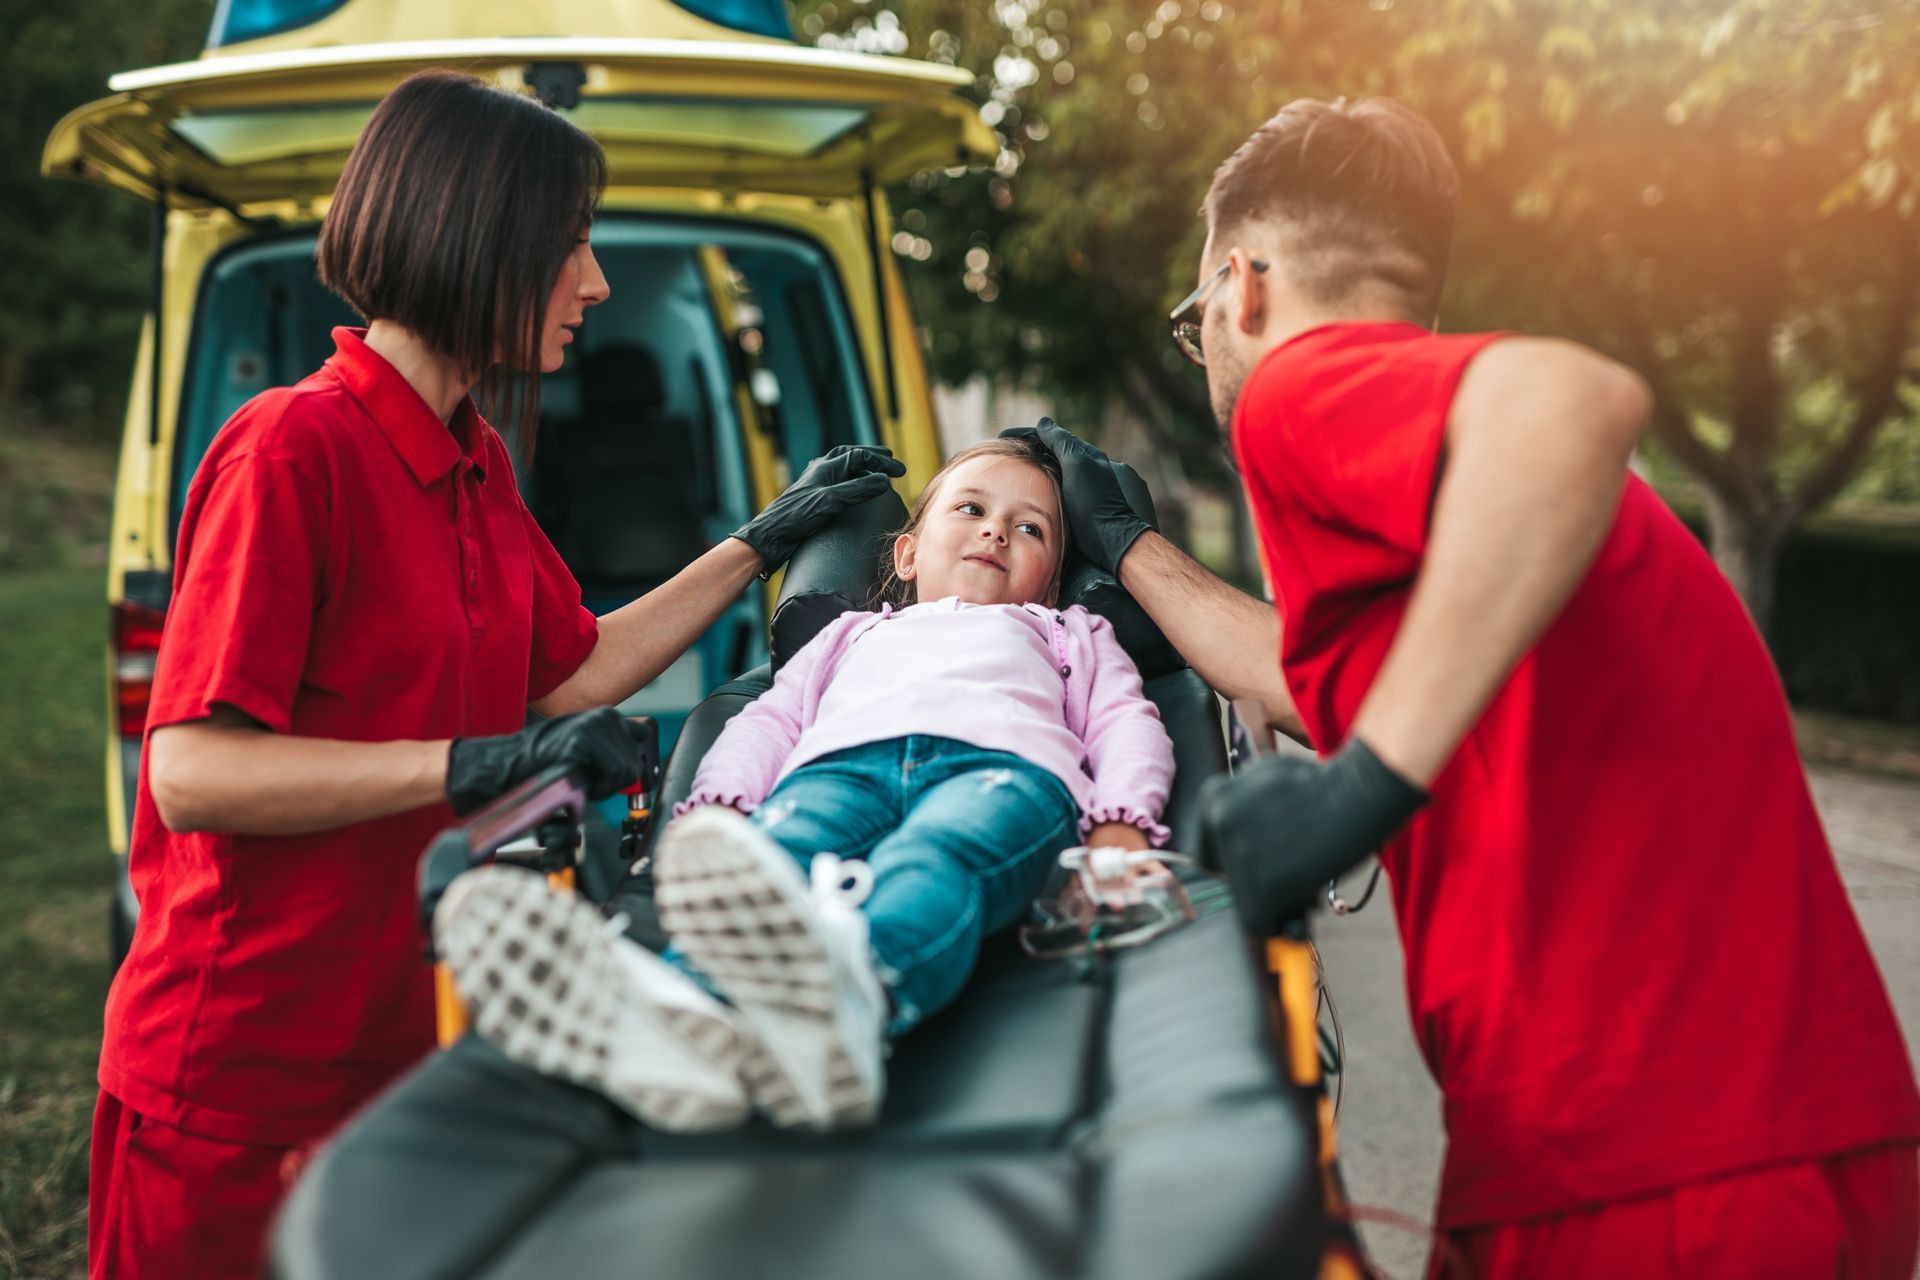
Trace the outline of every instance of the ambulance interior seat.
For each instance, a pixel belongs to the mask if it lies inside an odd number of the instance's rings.
[[[1009,933],[990,940],[961,999],[893,1046],[884,1114],[873,1129],[818,1135],[753,1126],[719,1135],[668,1135],[645,1128],[596,1094],[536,1075],[471,1034],[434,1056],[373,1102],[311,1161],[283,1207],[272,1237],[270,1274],[289,1280],[336,1278],[697,1276],[710,1280],[766,1276],[1144,1280],[1318,1275],[1325,1222],[1317,1167],[1316,1095],[1289,1083],[1266,977],[1230,912],[1209,915],[1144,947],[1087,961],[1032,961]],[[1081,563],[1068,570],[1062,603],[1082,603],[1112,620],[1175,744],[1177,771],[1169,821],[1176,831],[1204,779],[1226,766],[1218,700],[1110,576]],[[788,566],[769,644],[778,664],[845,608],[868,607],[888,534],[905,516],[892,492],[851,512],[802,547]],[[731,716],[771,685],[771,663],[718,688],[690,715],[662,776],[655,813],[686,797],[696,765]],[[626,879],[608,905],[643,945],[662,944],[644,869]]]
[[[622,343],[594,349],[580,361],[581,409],[580,416],[551,423],[535,444],[532,487],[543,528],[589,598],[614,596],[631,599],[664,582],[707,550],[706,523],[715,501],[716,480],[710,439],[712,424],[672,414],[661,363],[644,345]]]

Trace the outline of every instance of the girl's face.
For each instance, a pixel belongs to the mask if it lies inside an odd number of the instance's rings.
[[[1019,604],[1044,601],[1053,585],[1062,550],[1063,530],[1051,480],[1041,469],[1021,459],[988,455],[969,459],[950,469],[940,480],[917,530],[897,537],[894,549],[896,571],[902,580],[915,583],[918,600],[929,601],[953,595],[972,604]]]
[[[572,340],[587,307],[603,302],[610,296],[610,289],[593,253],[587,235],[583,232],[574,248],[562,264],[547,304],[546,318],[539,349],[540,372],[550,373],[559,369],[564,361],[564,349]]]

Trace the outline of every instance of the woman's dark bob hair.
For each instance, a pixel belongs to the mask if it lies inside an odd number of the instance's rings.
[[[369,321],[387,320],[408,329],[481,383],[482,404],[507,427],[519,427],[529,441],[538,412],[539,348],[550,293],[564,261],[588,231],[608,177],[604,152],[590,136],[537,100],[452,71],[423,71],[402,82],[379,103],[347,162],[317,240],[318,277]]]

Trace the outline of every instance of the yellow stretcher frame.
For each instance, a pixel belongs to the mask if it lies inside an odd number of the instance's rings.
[[[1284,1059],[1294,1088],[1313,1094],[1318,1124],[1318,1163],[1325,1212],[1330,1226],[1319,1280],[1363,1280],[1369,1274],[1353,1223],[1353,1213],[1338,1167],[1338,1147],[1335,1108],[1326,1088],[1319,1052],[1318,1013],[1321,999],[1319,966],[1304,916],[1290,924],[1288,932],[1265,939],[1263,959],[1274,984]],[[1245,739],[1255,757],[1276,754],[1266,708],[1256,700],[1244,699],[1233,702],[1234,715],[1246,731]]]

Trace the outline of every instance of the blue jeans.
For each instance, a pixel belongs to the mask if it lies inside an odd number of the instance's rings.
[[[753,815],[753,822],[806,866],[821,851],[869,861],[875,876],[865,907],[877,969],[895,1007],[886,1034],[895,1037],[955,1000],[972,971],[983,938],[1016,922],[1042,886],[1059,852],[1078,842],[1078,807],[1063,782],[1052,774],[1010,753],[982,749],[952,739],[915,735],[842,750],[809,762],[782,780]]]

